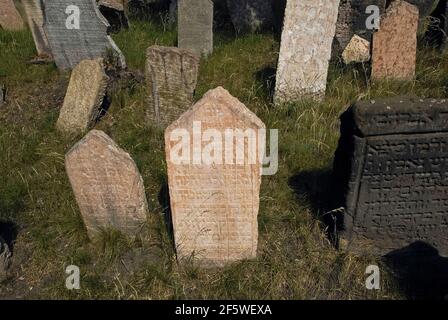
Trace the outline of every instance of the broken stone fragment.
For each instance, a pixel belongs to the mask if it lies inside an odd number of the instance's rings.
[[[356,35],[354,35],[342,54],[343,59],[345,64],[366,62],[370,60],[370,42]]]

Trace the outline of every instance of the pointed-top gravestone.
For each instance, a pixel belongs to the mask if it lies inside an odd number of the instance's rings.
[[[24,27],[23,21],[21,17],[14,4],[14,0],[0,0],[0,27],[6,30],[15,31],[22,30]]]
[[[165,127],[175,120],[192,105],[194,92],[196,88],[199,64],[199,59],[189,51],[170,47],[152,46],[147,49],[146,74],[146,80],[149,100],[148,117],[160,126]]]
[[[27,17],[28,25],[31,31],[34,41],[38,55],[41,56],[51,57],[52,55],[48,40],[43,27],[44,22],[43,7],[43,0],[22,0],[22,4],[24,8]]]
[[[108,22],[100,13],[95,0],[79,0],[75,2],[71,0],[45,0],[44,4],[44,17],[45,21],[44,28],[57,66],[61,69],[71,69],[84,59],[93,59],[106,56],[109,50],[116,56],[121,67],[125,67],[124,57],[114,42],[107,34]]]
[[[259,195],[261,179],[261,164],[259,152],[264,153],[264,144],[257,139],[259,131],[265,129],[263,122],[240,102],[224,89],[219,87],[206,93],[204,97],[165,130],[165,142],[170,200],[176,248],[179,260],[193,258],[204,266],[221,266],[227,263],[256,257],[258,237],[257,217],[259,206]]]
[[[338,12],[339,0],[288,0],[286,7],[276,79],[276,87],[274,99],[275,103],[280,103],[308,98],[320,99],[325,95],[329,61],[331,57],[331,50]]]
[[[147,218],[148,207],[142,178],[132,158],[124,150],[120,149],[112,139],[102,131],[92,130],[65,155],[65,167],[78,205],[89,235],[91,237],[104,228],[114,228],[128,235],[136,235]]]
[[[387,79],[391,80],[412,80],[415,75],[416,60],[417,40],[417,33],[419,17],[419,12],[417,7],[404,1],[399,0],[392,3],[381,20],[379,31],[375,33],[373,37],[372,60],[372,80],[379,80]]]
[[[210,0],[178,0],[178,47],[182,49],[186,49],[192,52],[198,56],[206,56],[213,52],[213,2]]]

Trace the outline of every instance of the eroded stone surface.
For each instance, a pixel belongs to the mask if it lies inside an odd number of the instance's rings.
[[[206,56],[213,52],[213,2],[210,0],[178,0],[178,47],[182,49],[186,49],[199,56],[204,55]]]
[[[345,49],[342,55],[345,64],[349,64],[353,62],[358,63],[366,62],[370,60],[370,42],[356,35],[354,35],[349,43]]]
[[[0,27],[6,30],[15,31],[24,29],[23,21],[14,4],[13,0],[0,0]]]
[[[65,155],[65,167],[77,202],[90,237],[94,236],[99,230],[106,228],[116,229],[127,235],[136,235],[146,220],[148,209],[142,178],[134,162],[128,153],[118,147],[114,141],[102,131],[92,130]]]
[[[419,14],[417,7],[406,2],[401,0],[393,2],[387,10],[385,15],[381,19],[380,30],[374,34],[373,38],[372,59],[372,80],[388,79],[395,80],[409,80],[413,79],[415,75],[417,40],[417,33]]]
[[[259,194],[261,179],[261,165],[257,151],[264,151],[264,144],[256,144],[257,137],[251,136],[250,131],[258,135],[258,130],[265,128],[264,124],[249,110],[223,88],[219,87],[206,93],[203,98],[166,129],[165,136],[169,189],[175,242],[178,256],[181,260],[193,257],[203,266],[221,266],[228,263],[256,256],[258,236],[257,218],[259,206]],[[226,130],[244,130],[251,129],[247,133],[254,149],[249,149],[248,139],[240,145],[230,134],[228,141],[234,141],[233,148],[230,143],[226,145],[222,141]],[[227,159],[218,149],[220,140],[223,149],[227,150]],[[188,139],[179,142],[179,133]],[[182,153],[190,158],[177,159]],[[211,140],[207,138],[207,134],[213,134]],[[209,143],[212,139],[218,145]],[[204,141],[200,141],[204,133]],[[210,147],[214,145],[216,149]]]
[[[56,65],[61,69],[72,69],[81,61],[87,59],[93,59],[106,56],[109,49],[117,56],[119,64],[124,68],[125,64],[124,57],[114,42],[107,34],[108,22],[100,13],[95,0],[78,0],[75,5],[72,0],[45,0],[44,11],[44,29],[47,36]],[[76,22],[79,21],[79,28]]]
[[[272,28],[274,19],[273,10],[271,4],[271,0],[226,0],[228,9],[231,17],[232,22],[237,32],[254,32],[265,29]]]
[[[51,51],[46,34],[43,27],[44,22],[43,7],[43,0],[22,0],[22,4],[24,8],[27,17],[28,25],[32,33],[32,34],[38,55],[43,56],[52,57]]]
[[[342,116],[341,137],[334,164],[334,179],[338,202],[336,206],[345,206],[342,237],[348,241],[350,250],[371,254],[373,253],[386,254],[393,250],[400,249],[418,241],[422,241],[439,250],[440,255],[448,255],[448,177],[446,173],[446,162],[448,158],[448,100],[414,99],[403,97],[356,103]]]
[[[104,70],[103,59],[99,58],[94,60],[86,60],[82,61],[73,69],[67,91],[57,124],[57,128],[63,132],[76,133],[84,132],[92,126],[100,113],[102,104],[106,90],[108,78]]]
[[[331,57],[331,49],[335,30],[339,4],[339,0],[288,0],[286,8],[276,80],[275,102],[280,103],[310,97],[319,99],[325,95],[329,61]]]
[[[175,120],[192,105],[193,97],[197,82],[199,59],[189,51],[170,47],[152,46],[147,49],[146,72],[146,78],[149,104],[148,111],[149,118],[164,127],[165,127]]]

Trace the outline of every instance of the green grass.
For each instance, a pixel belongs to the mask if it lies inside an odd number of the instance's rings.
[[[325,236],[325,230],[318,217],[324,213],[311,194],[322,195],[339,135],[339,116],[352,101],[404,94],[410,94],[427,97],[443,97],[447,95],[448,72],[448,58],[427,50],[419,51],[416,81],[404,83],[386,82],[370,85],[362,68],[331,65],[327,98],[321,103],[307,101],[275,107],[270,102],[269,89],[272,85],[272,71],[276,66],[279,43],[271,34],[236,37],[217,33],[214,54],[202,61],[195,99],[199,99],[207,90],[220,86],[226,88],[264,121],[268,128],[279,128],[279,172],[271,177],[263,177],[259,218],[259,253],[257,259],[239,263],[220,269],[202,270],[192,265],[178,265],[174,257],[173,243],[165,225],[158,194],[167,177],[162,132],[145,124],[145,89],[141,84],[115,92],[109,112],[95,128],[103,130],[134,158],[143,177],[151,214],[143,233],[135,239],[129,239],[111,230],[106,230],[94,241],[89,241],[64,169],[64,154],[80,137],[65,138],[54,129],[69,75],[59,73],[53,65],[27,65],[35,52],[29,32],[11,33],[0,31],[0,83],[5,83],[9,90],[9,101],[0,111],[0,220],[13,223],[19,228],[14,253],[13,275],[0,285],[0,297],[88,299],[93,298],[138,299],[376,299],[405,298],[387,268],[378,257],[360,257],[334,249]],[[113,36],[132,69],[143,71],[146,48],[152,44],[175,45],[176,33],[156,23],[132,21],[131,28]],[[382,271],[382,289],[378,292],[365,290],[365,268],[370,264],[380,264]],[[80,291],[68,291],[65,287],[65,267],[71,264],[79,265],[82,276]],[[296,192],[290,182],[307,174],[310,192]]]

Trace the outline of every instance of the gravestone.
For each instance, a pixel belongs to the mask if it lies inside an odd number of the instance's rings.
[[[386,254],[393,250],[402,248],[420,240],[438,249],[441,254],[448,255],[448,100],[422,99],[397,97],[375,101],[358,102],[341,116],[341,136],[334,163],[334,189],[338,193],[336,207],[345,207],[345,213],[339,227],[343,229],[342,237],[347,243],[350,250],[366,253]]]
[[[370,42],[356,35],[354,35],[349,43],[343,52],[342,57],[345,64],[349,64],[353,62],[358,63],[366,62],[370,60]]]
[[[70,133],[81,133],[89,129],[95,122],[101,111],[101,106],[107,89],[108,78],[104,70],[103,59],[99,58],[94,60],[83,60],[73,69],[64,102],[57,123],[57,127],[60,131]]]
[[[329,61],[331,57],[332,40],[335,34],[335,29],[338,12],[339,0],[288,0],[286,7],[276,79],[276,86],[274,99],[275,103],[280,103],[309,97],[319,99],[325,95]]]
[[[89,237],[93,237],[100,230],[106,228],[113,228],[127,235],[135,235],[140,229],[146,218],[148,207],[142,178],[132,158],[124,150],[120,149],[112,139],[102,131],[92,130],[80,141],[72,147],[65,157],[65,166],[75,197],[88,232]]]
[[[258,237],[257,217],[259,206],[259,195],[261,179],[261,164],[257,151],[264,152],[264,144],[257,140],[258,131],[266,128],[260,119],[223,88],[219,87],[206,93],[203,98],[165,130],[165,140],[169,189],[174,235],[179,260],[193,258],[203,266],[222,266],[228,263],[256,257]]]
[[[88,59],[93,59],[106,56],[109,50],[118,58],[118,62],[121,67],[125,67],[124,57],[112,39],[107,34],[108,22],[100,13],[95,0],[78,0],[75,5],[72,0],[45,0],[44,11],[44,28],[57,66],[61,69],[73,69],[80,61]]]
[[[396,80],[411,80],[415,77],[418,20],[419,16],[417,7],[404,1],[398,0],[390,5],[385,14],[381,19],[380,30],[374,34],[373,38],[372,55],[372,72],[371,76],[373,80],[381,80],[385,79]]]
[[[271,0],[226,0],[231,19],[236,31],[239,33],[246,32],[254,32],[268,29],[273,27],[274,16],[271,4]]]
[[[204,55],[206,56],[213,52],[213,2],[210,0],[178,0],[178,47],[182,49],[187,49],[199,56]]]
[[[194,92],[196,87],[198,74],[199,60],[195,55],[186,50],[170,47],[152,46],[147,49],[146,72],[146,79],[149,101],[148,114],[148,118],[160,125],[165,127],[174,121],[192,105]]]
[[[0,27],[6,30],[15,31],[22,30],[24,27],[23,21],[21,17],[14,4],[14,0],[0,0]]]
[[[48,40],[43,27],[44,22],[43,7],[43,0],[22,0],[22,4],[27,17],[28,25],[31,31],[38,55],[40,56],[51,57],[52,55]]]

